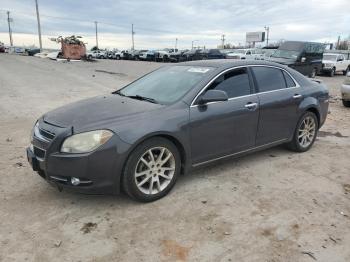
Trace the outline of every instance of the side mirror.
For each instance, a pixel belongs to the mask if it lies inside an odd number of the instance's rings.
[[[340,62],[338,61],[343,61],[343,59],[342,58],[338,58],[337,61]]]
[[[228,100],[228,96],[226,92],[221,90],[208,90],[206,93],[199,98],[198,103],[200,105],[204,105],[211,102],[226,101]]]
[[[302,57],[301,60],[302,64],[303,63],[306,61],[306,57]]]

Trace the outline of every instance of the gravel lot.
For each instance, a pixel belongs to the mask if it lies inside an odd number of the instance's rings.
[[[350,109],[342,107],[339,97],[339,89],[344,77],[339,75],[332,78],[320,77],[329,87],[332,96],[329,117],[312,149],[308,153],[298,154],[279,147],[237,159],[228,160],[181,177],[172,192],[165,198],[151,204],[141,204],[130,200],[125,196],[90,196],[58,191],[49,185],[31,169],[26,160],[25,148],[28,144],[30,130],[38,117],[47,111],[70,102],[115,90],[139,76],[162,65],[156,63],[125,61],[109,61],[65,63],[38,58],[1,54],[0,59],[0,127],[0,261],[215,261],[345,261],[350,261],[350,123],[349,119]]]

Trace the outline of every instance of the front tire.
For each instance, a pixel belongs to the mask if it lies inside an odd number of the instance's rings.
[[[330,71],[329,76],[332,77],[336,74],[335,73],[336,69],[334,68]]]
[[[318,130],[318,120],[316,116],[313,112],[307,111],[307,112],[303,114],[301,118],[299,119],[292,141],[287,144],[288,148],[296,152],[305,152],[309,150],[312,146],[316,138]]]
[[[136,147],[127,160],[123,173],[123,189],[133,199],[143,202],[150,202],[161,198],[168,194],[175,184],[181,168],[181,157],[175,145],[170,141],[161,137],[156,137],[145,141]]]

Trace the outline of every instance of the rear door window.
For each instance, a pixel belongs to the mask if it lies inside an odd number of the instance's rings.
[[[258,67],[252,67],[252,70],[254,74],[256,82],[259,88],[259,92],[264,92],[277,90],[286,88],[286,84],[285,79],[281,70],[277,68],[276,68],[260,66]]]
[[[235,69],[224,74],[220,76],[212,83],[208,89],[209,90],[210,89],[221,90],[226,92],[229,98],[232,98],[251,94],[251,91],[249,79],[247,68],[238,68],[240,69]]]

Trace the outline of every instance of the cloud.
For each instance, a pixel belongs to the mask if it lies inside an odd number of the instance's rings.
[[[245,33],[251,31],[263,31],[265,25],[270,26],[270,41],[277,41],[281,39],[319,41],[336,41],[338,35],[347,36],[350,17],[348,10],[348,0],[313,0],[309,1],[299,0],[282,1],[278,0],[245,0],[241,1],[223,0],[219,1],[197,0],[175,0],[171,1],[155,0],[122,0],[118,1],[110,0],[99,1],[91,0],[78,0],[74,1],[64,0],[39,0],[41,19],[42,31],[45,36],[56,37],[61,34],[65,36],[73,34],[84,36],[87,40],[89,48],[94,44],[94,34],[95,30],[94,21],[98,21],[99,43],[101,47],[129,48],[131,44],[131,23],[134,23],[136,47],[141,48],[153,48],[172,47],[178,37],[180,48],[190,48],[192,40],[199,40],[196,44],[208,47],[214,47],[220,44],[220,35],[225,34],[228,42],[236,44],[245,42]],[[24,0],[2,0],[0,15],[0,23],[1,41],[8,43],[6,16],[5,10],[10,10],[14,21],[12,25],[15,38],[15,44],[38,44],[37,36],[28,36],[37,32],[34,1]],[[44,41],[44,46],[53,44]]]

